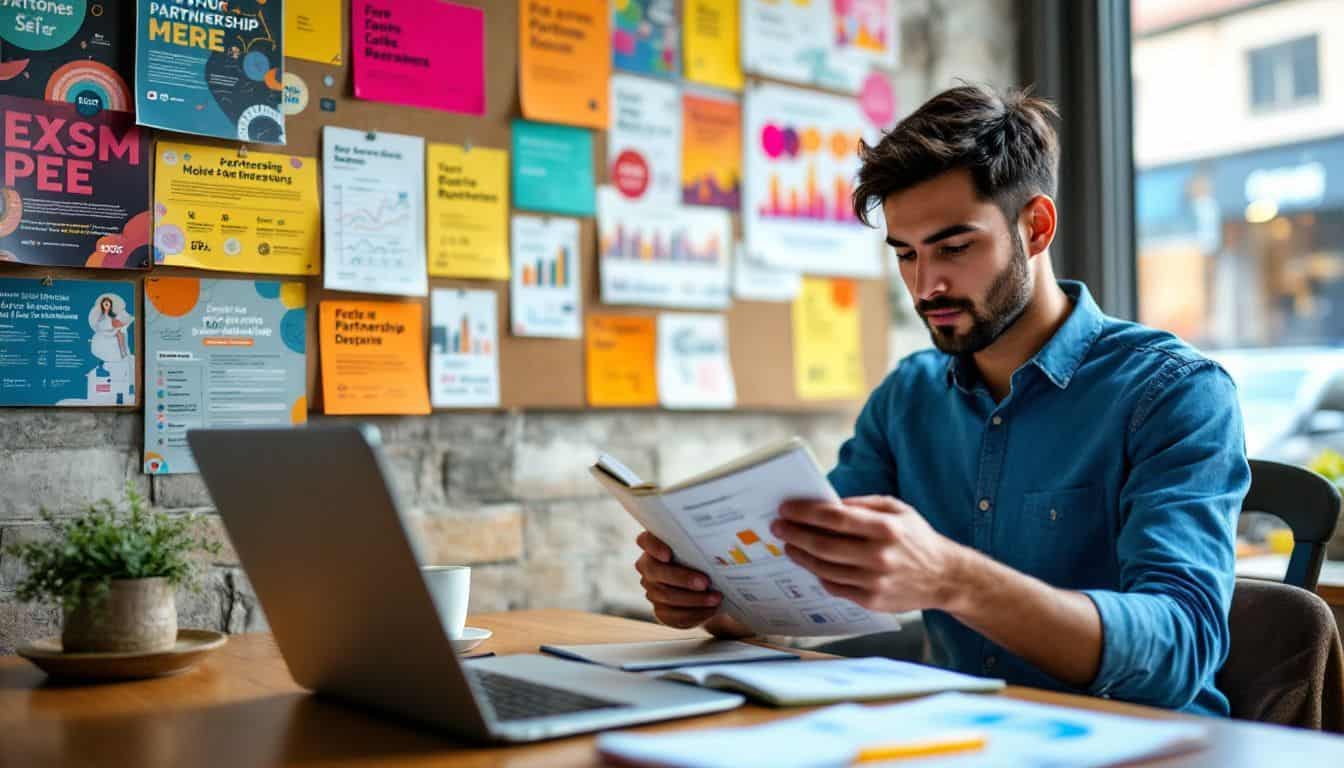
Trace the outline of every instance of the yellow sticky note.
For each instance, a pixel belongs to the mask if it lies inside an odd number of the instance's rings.
[[[321,230],[316,158],[255,152],[244,155],[234,149],[159,140],[156,146],[154,244],[157,263],[203,269],[274,274],[309,275],[321,272]]]
[[[320,306],[319,335],[324,414],[428,414],[430,410],[424,329],[423,304],[416,302],[321,301]]]
[[[792,310],[793,324],[795,386],[799,397],[806,400],[839,399],[856,399],[865,395],[865,380],[862,357],[859,306],[857,288],[853,280],[804,277]]]
[[[656,326],[654,317],[643,317],[593,314],[588,316],[586,324],[586,360],[588,403],[593,406],[613,407],[654,406],[658,404],[656,365]]]
[[[739,46],[738,0],[685,0],[683,20],[684,44],[684,70],[686,79],[708,85],[733,90],[742,90],[744,81]]]
[[[609,80],[611,69],[610,8],[607,0],[519,0],[519,57],[520,99],[523,116],[529,120],[573,125],[602,130],[608,129]]]
[[[431,276],[504,280],[510,277],[508,238],[509,177],[508,154],[503,150],[432,143],[427,146],[427,171],[428,271]]]
[[[342,66],[343,12],[333,11],[330,0],[286,0],[284,28],[284,52],[286,56],[337,66]]]

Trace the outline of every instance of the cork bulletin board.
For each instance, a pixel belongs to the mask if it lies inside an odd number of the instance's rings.
[[[286,57],[286,71],[296,74],[308,86],[308,107],[286,118],[287,146],[251,145],[255,151],[321,157],[321,127],[331,125],[363,131],[400,133],[424,137],[425,141],[510,150],[510,122],[521,115],[518,92],[517,0],[453,0],[485,9],[487,92],[486,114],[480,117],[354,99],[350,68],[350,0],[331,0],[341,6],[345,21],[345,66],[332,66]],[[497,293],[501,409],[585,409],[584,340],[513,337],[509,332],[508,282],[429,278],[430,288],[489,288]],[[852,410],[856,401],[801,401],[794,392],[791,304],[734,300],[726,312],[731,360],[737,391],[738,410]],[[263,278],[304,281],[307,286],[307,389],[310,409],[321,413],[320,350],[317,340],[318,303],[324,299],[409,301],[425,303],[425,339],[429,340],[429,298],[347,293],[322,289],[322,276],[272,276],[159,266],[147,271],[93,270],[0,264],[0,276],[66,279],[130,279],[136,282],[137,309],[142,307],[144,276],[188,276],[225,279]],[[857,280],[865,376],[869,388],[877,386],[886,370],[887,336],[889,311],[885,279]],[[585,313],[596,312],[653,316],[653,308],[603,306],[599,299],[595,219],[580,219],[581,245],[579,267]],[[192,135],[151,131],[151,141],[160,138],[247,151],[242,145]],[[593,141],[595,179],[606,179],[605,132],[595,132]],[[145,350],[142,323],[134,323],[137,350]],[[741,236],[740,216],[733,214],[735,236]],[[139,392],[143,373],[137,371]]]

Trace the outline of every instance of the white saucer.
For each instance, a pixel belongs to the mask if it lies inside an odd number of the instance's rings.
[[[465,653],[475,648],[492,636],[492,632],[488,629],[484,629],[467,626],[463,628],[462,636],[457,639],[450,639],[454,651],[459,654]]]

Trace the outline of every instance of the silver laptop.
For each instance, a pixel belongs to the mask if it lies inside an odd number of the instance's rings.
[[[410,537],[386,479],[376,429],[352,426],[284,429],[192,430],[188,442],[243,566],[254,587],[289,670],[299,684],[317,692],[438,727],[474,740],[527,741],[731,709],[743,703],[743,697],[537,654],[506,655],[462,662],[454,654],[422,577]]]

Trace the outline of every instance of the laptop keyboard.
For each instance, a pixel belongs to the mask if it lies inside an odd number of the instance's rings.
[[[468,672],[479,685],[499,721],[508,721],[629,706],[623,703],[600,699],[522,679],[470,668]]]

